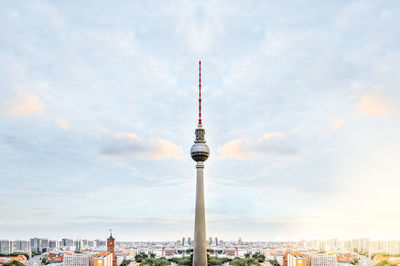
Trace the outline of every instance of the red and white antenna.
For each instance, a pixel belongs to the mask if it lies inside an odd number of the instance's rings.
[[[201,110],[201,60],[199,60],[199,114],[198,123],[198,127],[202,127],[202,123]]]

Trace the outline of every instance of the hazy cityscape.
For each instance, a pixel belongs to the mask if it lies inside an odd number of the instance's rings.
[[[237,261],[235,265],[241,265],[239,259],[256,257],[261,265],[275,266],[279,264],[285,266],[329,266],[374,265],[386,260],[395,264],[400,264],[400,240],[394,240],[389,241],[383,240],[358,239],[344,240],[335,239],[321,240],[304,240],[293,242],[249,242],[239,238],[235,241],[222,240],[217,237],[208,237],[208,250],[211,257],[233,262]],[[144,256],[165,261],[165,266],[167,262],[172,263],[190,257],[193,252],[193,237],[183,237],[175,241],[153,242],[121,242],[116,239],[115,246],[109,246],[109,239],[97,239],[93,240],[65,238],[58,240],[34,237],[29,240],[0,240],[0,247],[1,254],[0,263],[6,263],[13,259],[30,266],[50,265],[55,266],[63,265],[68,266],[102,265],[111,266],[116,258],[116,265],[139,265]],[[17,254],[28,254],[27,258]]]

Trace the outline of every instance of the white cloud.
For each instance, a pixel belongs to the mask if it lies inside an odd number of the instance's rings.
[[[367,93],[363,94],[357,104],[356,109],[358,114],[362,114],[380,116],[384,116],[393,114],[397,112],[397,106],[392,102],[386,98],[382,92],[378,91],[379,92]]]
[[[339,130],[342,126],[344,122],[344,120],[342,119],[333,119],[330,124],[330,130],[335,131]]]
[[[56,119],[56,124],[57,124],[59,128],[65,131],[69,131],[70,129],[69,122],[67,120],[63,119],[58,119],[57,121]]]
[[[6,103],[2,111],[2,113],[12,116],[17,117],[32,115],[39,115],[43,114],[44,110],[44,104],[36,94],[32,94],[23,92],[20,92],[12,99]]]

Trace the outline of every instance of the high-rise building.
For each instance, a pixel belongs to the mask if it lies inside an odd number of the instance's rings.
[[[64,238],[63,240],[62,238],[61,245],[61,246],[66,247],[70,247],[74,246],[74,241],[72,239],[68,239]]]
[[[60,248],[60,241],[56,240],[49,240],[49,247],[52,248]]]
[[[336,250],[340,247],[339,244],[339,240],[337,239],[330,239],[328,240],[327,241],[327,249],[330,250]]]
[[[311,255],[311,266],[336,266],[337,264],[337,256],[332,254],[329,254],[323,253],[321,254],[315,254]]]
[[[32,238],[31,240],[30,238],[31,251],[34,252],[42,252],[42,239],[36,238]]]
[[[0,240],[0,254],[9,254],[13,253],[13,242],[8,240]]]
[[[342,241],[342,250],[345,251],[351,251],[351,241],[349,240],[344,240],[346,241]]]
[[[106,243],[105,241],[98,239],[96,239],[95,242],[95,246],[98,247],[104,246]]]
[[[193,160],[197,162],[196,168],[197,170],[196,193],[195,220],[194,241],[193,266],[207,266],[207,251],[206,234],[205,213],[204,190],[204,162],[208,159],[210,152],[209,148],[206,144],[205,137],[205,131],[202,126],[201,107],[201,61],[199,61],[199,111],[198,126],[195,131],[196,138],[194,142],[195,142],[191,149],[191,156]]]
[[[361,238],[363,239],[360,239],[360,248],[359,246],[360,250],[358,251],[363,252],[368,252],[369,248],[369,244],[370,246],[369,241],[370,243],[369,239],[365,238]]]
[[[218,242],[218,237],[215,237],[215,245],[219,246],[218,245],[219,243]]]
[[[75,251],[76,253],[80,253],[82,249],[82,242],[81,240],[77,240],[75,243]]]
[[[381,240],[379,242],[379,247],[380,245],[381,252],[388,253],[389,253],[389,241]]]
[[[112,266],[117,266],[117,256],[115,254],[115,238],[113,238],[111,228],[110,231],[110,236],[107,240],[107,251],[111,253],[112,253],[113,261],[113,262]]]
[[[18,240],[14,241],[14,251],[17,252],[30,252],[31,250],[30,241],[22,240]]]
[[[49,239],[41,239],[42,245],[42,249],[47,248],[49,248]]]
[[[85,254],[65,254],[63,260],[63,266],[89,266],[89,255]]]
[[[186,245],[185,244],[185,237],[183,237],[182,240],[182,246]]]
[[[400,254],[400,241],[398,240],[392,240],[392,242],[391,240],[389,244],[390,246],[390,253],[391,255],[395,255]]]
[[[210,237],[209,240],[209,245],[212,245],[212,237]]]
[[[192,240],[191,237],[188,237],[188,245],[191,245],[192,244]]]

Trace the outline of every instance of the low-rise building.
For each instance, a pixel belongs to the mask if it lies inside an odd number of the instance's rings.
[[[288,253],[287,256],[287,265],[290,266],[306,266],[307,264],[306,256],[301,254],[292,254]]]
[[[176,249],[174,248],[167,248],[163,247],[162,250],[162,255],[163,257],[168,256],[172,256],[176,254]]]
[[[238,249],[237,247],[235,248],[228,248],[224,249],[223,255],[224,253],[227,256],[232,256],[237,257],[238,255]]]
[[[51,263],[62,263],[63,261],[63,257],[65,256],[61,253],[51,253],[47,256],[47,260]]]
[[[63,265],[66,266],[89,266],[89,255],[85,254],[66,254],[65,256],[64,254]]]
[[[321,253],[319,254],[315,254],[311,255],[311,266],[336,266],[337,264],[337,259],[336,255],[332,254]]]
[[[26,263],[27,259],[24,255],[18,255],[18,256],[2,257],[0,257],[0,264],[3,264],[8,262],[17,261],[24,264]]]
[[[112,266],[113,262],[113,253],[111,252],[105,252],[101,253],[95,254],[91,256],[90,265],[91,266]]]

